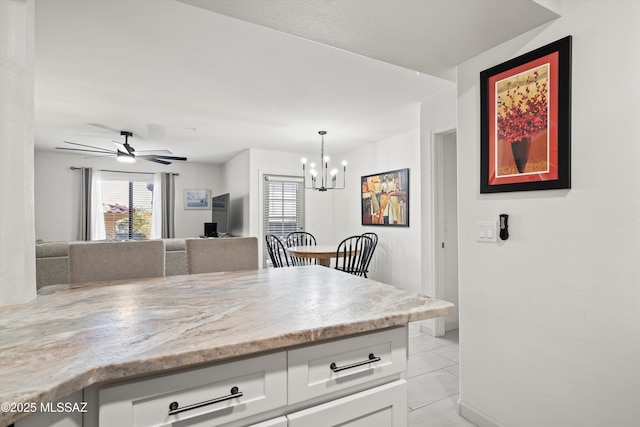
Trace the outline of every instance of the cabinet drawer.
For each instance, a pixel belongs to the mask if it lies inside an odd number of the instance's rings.
[[[289,404],[296,403],[378,379],[405,371],[407,364],[407,327],[391,329],[297,349],[290,350],[288,361],[289,373],[288,382]]]
[[[248,427],[287,427],[287,420],[285,416],[256,424],[253,424]]]
[[[397,380],[397,381],[368,390],[288,415],[288,427],[327,427],[331,426],[350,427],[406,427],[408,422],[407,391],[407,384],[405,380]]]
[[[202,425],[213,426],[225,423],[286,405],[286,352],[263,356],[250,359],[216,365],[103,388],[98,393],[100,407],[99,420],[100,426],[142,427],[179,425],[184,426],[193,426]]]

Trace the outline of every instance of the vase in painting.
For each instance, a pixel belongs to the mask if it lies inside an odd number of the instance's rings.
[[[519,173],[523,173],[525,169],[527,162],[529,154],[531,142],[531,137],[525,137],[519,140],[511,142],[511,146],[514,162],[515,160],[516,167]]]

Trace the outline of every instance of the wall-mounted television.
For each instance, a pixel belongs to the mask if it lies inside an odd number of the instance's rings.
[[[231,232],[230,227],[230,197],[229,192],[212,198],[212,222],[217,224],[217,231],[218,235],[222,236]]]

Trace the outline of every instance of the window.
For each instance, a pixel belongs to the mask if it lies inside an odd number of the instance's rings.
[[[284,242],[288,234],[295,231],[299,231],[304,229],[304,191],[302,178],[270,175],[265,175],[264,194],[264,234],[271,234],[277,236]],[[263,251],[264,261],[263,265],[269,268],[272,264],[268,254],[264,237],[263,240],[264,249]]]
[[[153,174],[139,173],[134,174],[102,171],[102,203],[104,215],[106,239],[129,240],[142,240],[149,239],[151,233],[154,179]]]

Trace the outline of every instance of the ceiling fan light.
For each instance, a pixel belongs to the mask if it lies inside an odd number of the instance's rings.
[[[123,153],[119,151],[117,153],[117,160],[124,163],[135,163],[135,155]]]

